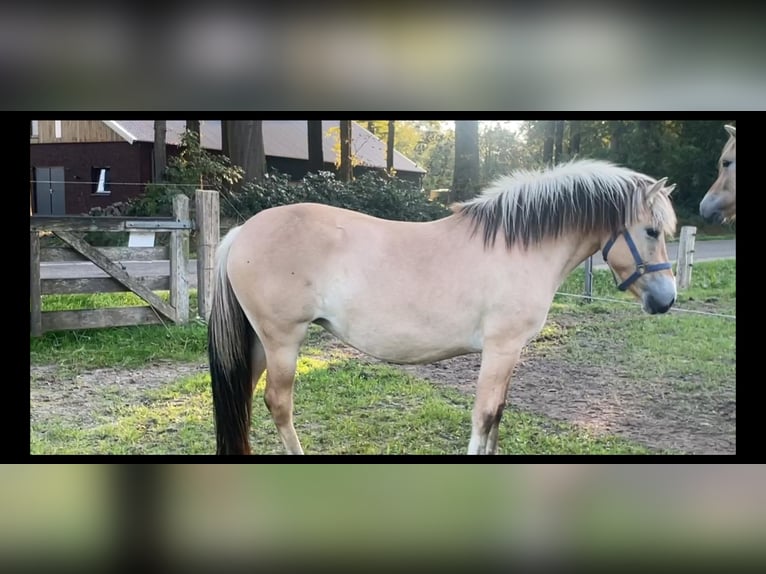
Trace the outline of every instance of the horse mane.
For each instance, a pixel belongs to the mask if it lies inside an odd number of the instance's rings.
[[[520,170],[498,179],[477,197],[452,206],[453,212],[472,221],[472,237],[481,231],[486,248],[493,246],[498,232],[502,231],[507,249],[521,241],[525,247],[570,232],[596,233],[615,233],[651,215],[653,226],[668,235],[675,233],[676,216],[668,197],[663,193],[655,194],[651,204],[647,204],[644,189],[657,181],[653,178],[607,161],[588,159],[570,161],[545,170]]]

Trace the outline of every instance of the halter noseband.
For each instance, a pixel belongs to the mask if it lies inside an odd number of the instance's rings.
[[[640,277],[647,273],[668,269],[672,269],[672,263],[666,262],[651,264],[647,264],[643,261],[633,240],[627,229],[621,233],[615,235],[607,241],[602,251],[603,260],[608,264],[607,255],[619,236],[623,235],[636,263],[636,270],[626,279],[618,285],[616,275],[613,271],[613,278],[619,290],[624,291]]]

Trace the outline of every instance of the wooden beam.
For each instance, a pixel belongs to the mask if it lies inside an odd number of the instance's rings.
[[[214,190],[196,190],[195,198],[196,210],[196,221],[198,238],[197,261],[198,315],[207,321],[211,310],[214,263],[215,252],[219,242],[219,227],[220,223],[219,208],[219,193]]]
[[[114,261],[143,261],[168,260],[168,247],[162,246],[160,247],[94,247],[106,257]],[[68,248],[41,248],[41,261],[46,262],[54,262],[87,261],[87,258],[75,250]]]
[[[70,232],[62,231],[55,231],[56,235],[72,247],[84,255],[99,267],[146,301],[153,307],[171,320],[175,321],[176,315],[175,309],[161,299],[149,289],[131,277],[121,268],[102,254],[98,250]]]
[[[170,263],[170,303],[176,312],[175,322],[181,324],[188,322],[189,316],[189,288],[188,275],[189,233],[186,229],[171,232],[169,251]],[[189,198],[182,194],[178,194],[173,197],[173,213],[177,221],[189,221]]]
[[[30,323],[30,332],[32,336],[39,336],[43,333],[42,322],[42,318],[41,293],[42,295],[40,272],[40,241],[38,231],[32,231],[30,234],[30,302],[31,306]]]
[[[192,225],[190,221],[179,222],[169,218],[136,218],[109,216],[100,217],[82,216],[45,216],[38,215],[30,217],[30,230],[35,231],[75,231],[79,232],[100,231],[111,231],[150,230],[158,232],[180,229],[191,229]]]
[[[53,331],[98,328],[124,326],[130,326],[150,324],[161,324],[161,320],[151,307],[143,306],[132,307],[76,310],[66,311],[48,311],[42,314],[42,326],[44,332]]]
[[[131,290],[113,278],[70,278],[68,279],[42,279],[42,295],[59,294],[101,293],[116,292],[125,292]],[[149,276],[145,277],[133,277],[136,281],[140,281],[143,285],[152,291],[168,291],[170,287],[170,278],[166,276]]]
[[[677,289],[686,289],[690,286],[693,264],[693,256],[695,245],[696,227],[692,226],[683,226],[680,233],[678,249],[676,273]]]

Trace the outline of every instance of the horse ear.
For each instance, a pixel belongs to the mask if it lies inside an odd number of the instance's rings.
[[[735,126],[727,125],[724,126],[724,127],[726,131],[730,134],[731,137],[736,137],[735,133],[736,129]]]
[[[647,189],[646,194],[647,199],[651,199],[652,197],[663,189],[667,180],[667,176],[655,182]]]
[[[669,196],[676,188],[677,184],[673,184],[671,185],[663,188],[662,192],[667,196]]]

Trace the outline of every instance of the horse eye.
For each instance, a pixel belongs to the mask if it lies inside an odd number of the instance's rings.
[[[659,231],[656,229],[649,227],[645,228],[646,234],[655,239],[657,239],[659,235]]]
[[[722,165],[725,169],[726,168],[730,166],[732,162],[729,160],[724,160],[722,161]]]

